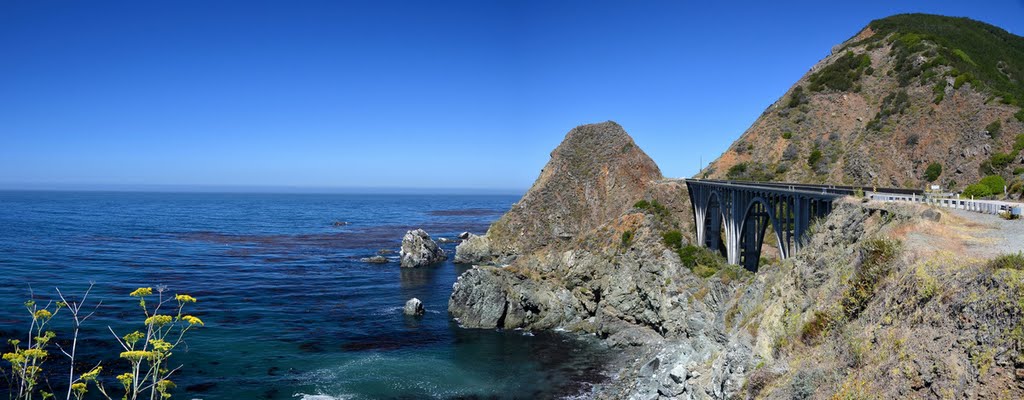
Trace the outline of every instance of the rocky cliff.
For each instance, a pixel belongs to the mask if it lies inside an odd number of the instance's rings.
[[[709,177],[742,180],[766,180],[918,188],[934,183],[956,192],[988,175],[1001,175],[1012,187],[1024,174],[1024,82],[1024,39],[990,25],[963,18],[915,14],[895,16],[874,21],[814,66],[751,125],[732,146],[704,171]],[[1024,192],[1024,183],[1018,183],[1014,195]]]
[[[579,126],[571,130],[560,145],[551,154],[551,158],[527,193],[511,209],[489,228],[487,235],[490,252],[501,262],[511,261],[516,256],[543,247],[557,247],[567,244],[580,235],[621,214],[655,181],[661,178],[661,172],[655,163],[642,151],[617,123],[609,122]]]
[[[484,262],[463,274],[454,286],[449,305],[450,314],[465,328],[554,329],[595,334],[623,351],[610,367],[615,379],[595,389],[591,397],[615,399],[700,398],[968,398],[993,397],[1018,398],[1024,394],[1024,257],[1006,257],[990,262],[978,249],[1000,249],[1006,244],[988,238],[970,241],[983,227],[938,210],[842,200],[828,219],[817,223],[803,252],[788,260],[767,259],[756,274],[725,264],[719,256],[689,245],[693,231],[691,210],[683,182],[657,177],[657,168],[615,123],[606,123],[575,128],[552,156],[552,161],[526,197],[484,236],[472,238],[461,245],[464,261],[469,254]],[[590,152],[603,143],[612,143],[618,151]],[[644,166],[646,173],[614,170]]]

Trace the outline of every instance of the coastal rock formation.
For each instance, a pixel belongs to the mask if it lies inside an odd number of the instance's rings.
[[[468,233],[464,233],[465,237],[461,234],[460,237],[464,241],[456,247],[456,252],[454,262],[460,264],[481,264],[490,263],[493,257],[491,252],[490,241],[486,236],[481,236]]]
[[[559,146],[551,153],[551,157],[530,189],[512,208],[490,227],[486,235],[490,242],[490,248],[496,263],[508,263],[517,256],[541,247],[567,245],[576,237],[621,214],[635,202],[639,193],[643,193],[662,176],[659,168],[635,143],[619,124],[608,122],[579,126],[570,131]]]
[[[408,232],[404,235],[400,251],[401,267],[408,268],[412,268],[425,266],[445,261],[446,257],[445,251],[438,246],[425,231],[421,229],[417,229]]]
[[[425,314],[425,309],[421,301],[417,298],[412,298],[405,303],[403,310],[403,314],[410,316],[419,316]]]
[[[591,397],[606,399],[856,398],[961,397],[1024,396],[1024,363],[1019,355],[1024,341],[1015,331],[1024,327],[1024,305],[1016,300],[1024,297],[1024,259],[993,264],[954,256],[946,249],[959,247],[966,223],[918,205],[892,205],[851,199],[838,201],[830,217],[818,222],[801,253],[781,261],[768,250],[757,274],[726,264],[719,255],[691,246],[692,214],[684,183],[666,179],[652,181],[615,217],[587,224],[592,227],[567,238],[534,247],[501,266],[475,266],[458,278],[449,301],[448,311],[465,328],[552,329],[594,334],[621,350],[622,357],[610,372],[619,378],[596,388]],[[934,248],[903,245],[936,235]],[[519,214],[545,218],[542,210],[518,209]]]

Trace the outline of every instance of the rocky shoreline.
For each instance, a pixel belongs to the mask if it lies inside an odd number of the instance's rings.
[[[466,328],[560,330],[598,336],[620,351],[609,363],[609,381],[596,387],[590,397],[606,399],[658,399],[931,397],[1024,394],[1024,339],[1007,339],[1004,334],[1024,325],[1022,304],[999,300],[1024,296],[1020,270],[994,270],[983,263],[956,263],[912,256],[902,248],[900,237],[920,223],[943,224],[921,216],[922,210],[906,206],[840,201],[832,215],[816,224],[809,242],[799,255],[784,261],[767,257],[757,275],[727,264],[708,252],[691,246],[692,213],[683,183],[662,179],[659,169],[614,121],[577,127],[568,133],[531,189],[482,236],[469,236],[456,248],[456,262],[475,265],[455,282],[447,310]],[[912,348],[913,358],[899,355]],[[967,310],[989,309],[976,315]]]

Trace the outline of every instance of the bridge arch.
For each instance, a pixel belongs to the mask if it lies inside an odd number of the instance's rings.
[[[740,262],[745,268],[753,272],[758,270],[760,255],[767,229],[770,224],[776,239],[776,244],[782,258],[788,258],[787,250],[785,245],[783,229],[777,216],[778,200],[771,202],[760,196],[755,196],[749,202],[740,219],[739,240],[740,253],[741,257]]]
[[[700,244],[716,252],[724,253],[726,250],[726,243],[722,240],[723,228],[726,224],[725,207],[720,195],[717,190],[712,190],[708,195],[704,203],[704,215],[700,224],[703,231],[702,240]]]

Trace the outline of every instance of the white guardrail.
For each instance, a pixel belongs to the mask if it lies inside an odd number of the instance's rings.
[[[1022,204],[1010,202],[991,200],[978,200],[958,198],[936,197],[883,193],[869,192],[866,196],[872,200],[887,201],[905,201],[933,205],[943,207],[970,211],[988,214],[999,214],[1005,212],[1014,215],[1021,215]]]

